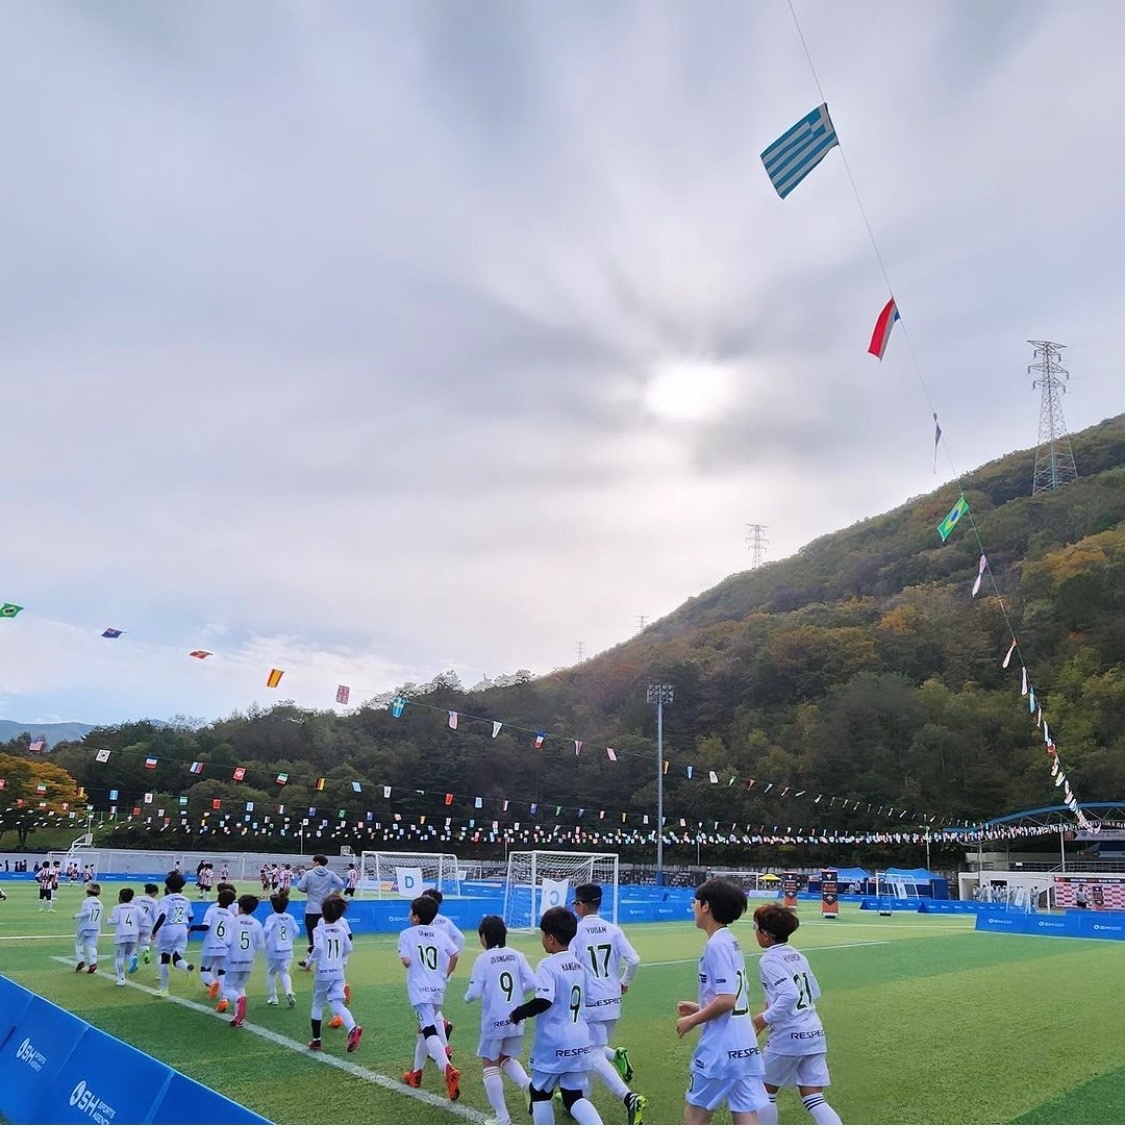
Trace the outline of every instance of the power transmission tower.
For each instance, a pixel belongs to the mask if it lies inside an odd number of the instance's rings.
[[[1028,366],[1028,373],[1039,373],[1031,386],[1041,388],[1041,405],[1038,442],[1036,452],[1032,491],[1032,496],[1050,490],[1054,490],[1076,479],[1077,473],[1071,444],[1066,428],[1061,405],[1061,397],[1065,392],[1070,373],[1061,366],[1061,349],[1065,347],[1046,340],[1028,340],[1034,347],[1035,363]]]
[[[764,533],[767,526],[759,524],[747,524],[747,543],[752,555],[752,567],[757,567],[763,562],[769,543]]]
[[[637,626],[638,632],[643,632],[646,626],[647,620],[645,615],[637,615]]]
[[[578,662],[582,662],[584,654],[584,643],[580,640],[576,646],[576,654]]]

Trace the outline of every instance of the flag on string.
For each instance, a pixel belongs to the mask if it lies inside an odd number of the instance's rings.
[[[938,421],[938,415],[934,411],[933,416],[935,425],[934,446],[934,464],[933,468],[935,475],[937,472],[936,467],[938,448],[942,434],[942,430]]]
[[[499,733],[502,727],[502,722],[494,721],[492,723],[492,738],[495,739]]]
[[[194,650],[189,653],[189,656],[201,660],[211,656],[212,652],[200,649],[198,650]]]
[[[392,789],[390,785],[383,785],[383,795],[385,799],[389,799],[391,797]]]
[[[221,799],[217,798],[213,798],[211,804],[212,810],[221,810]]]
[[[271,688],[275,688],[279,685],[284,673],[281,669],[271,668],[267,678],[267,687]]]
[[[353,793],[362,793],[362,787],[360,781],[352,781],[352,787]]]
[[[1036,699],[1035,692],[1033,687],[1029,687],[1028,694],[1028,701],[1029,713],[1034,714],[1036,711]]]
[[[1014,638],[1013,639],[1002,663],[1002,668],[1006,669],[1008,668],[1013,654],[1017,644]]]
[[[336,703],[347,705],[350,697],[350,687],[342,684],[338,686],[336,693]]]
[[[578,756],[580,755],[583,745],[583,741],[576,739],[574,740],[575,750],[575,755]]]
[[[101,637],[109,639],[114,639],[118,638],[122,635],[123,631],[112,627],[108,627],[102,632]]]
[[[278,772],[275,778],[275,783],[278,785],[283,786],[288,782],[289,774],[284,772]]]
[[[718,784],[718,776],[716,772],[712,770],[713,771],[709,771],[709,782],[713,784]]]
[[[481,809],[483,806],[483,802],[482,797],[478,796],[474,798],[474,809]]]
[[[779,196],[783,199],[809,174],[831,149],[839,143],[825,102],[801,119],[760,154],[767,173]]]
[[[607,746],[606,751],[608,759],[613,762],[617,762],[617,756],[615,750]]]
[[[745,786],[747,790],[751,790],[755,786],[756,780],[753,778],[748,778],[746,782]]]
[[[204,766],[204,762],[193,761],[189,768],[190,773],[198,775],[202,773]]]
[[[255,808],[254,801],[246,801],[245,806],[245,812],[253,812]]]
[[[895,299],[891,298],[883,308],[877,318],[869,345],[868,352],[881,360],[884,355],[894,323],[901,319]],[[936,444],[937,440],[935,437],[935,466],[936,464]],[[934,417],[936,423],[936,413]]]
[[[238,766],[233,770],[232,777],[233,780],[241,782],[245,779],[246,772],[246,768],[242,766]]]
[[[38,740],[29,743],[28,750],[32,752],[40,752],[44,750],[45,746],[45,740]]]
[[[538,749],[542,748],[546,738],[546,734],[544,730],[537,733],[535,740],[535,747]]]
[[[158,763],[158,758],[152,757],[147,757],[144,763],[144,767],[151,770],[156,768]]]
[[[315,790],[320,791],[324,790],[326,781],[325,777],[317,777],[315,785]]]
[[[36,792],[40,794],[45,794],[47,790],[47,785],[43,783],[36,784]]]
[[[403,697],[395,696],[391,702],[391,709],[392,717],[397,718],[401,717],[405,707],[406,701]]]
[[[1021,667],[1021,696],[1027,696],[1029,687],[1026,667]]]
[[[451,729],[456,730],[458,726],[458,713],[452,710],[448,710],[448,727]]]
[[[96,752],[96,761],[103,763],[108,762],[111,754],[110,750],[101,749]]]
[[[453,802],[454,798],[453,793],[445,793],[445,806],[451,806]]]
[[[16,605],[12,603],[5,602],[0,605],[0,618],[14,618],[25,608],[21,605]]]
[[[984,573],[988,566],[987,556],[983,554],[979,557],[978,568],[978,575],[972,589],[972,597],[975,597],[979,592],[981,588]]]
[[[119,793],[118,789],[111,789],[109,793],[109,797],[110,801],[116,801],[119,797]]]
[[[949,513],[937,527],[940,536],[943,543],[945,542],[957,523],[969,510],[968,502],[962,494]]]
[[[143,801],[145,804],[149,804],[153,802],[153,793],[149,792],[145,792]]]

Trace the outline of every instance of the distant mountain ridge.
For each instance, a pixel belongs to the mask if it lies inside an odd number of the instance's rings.
[[[79,722],[33,723],[0,719],[0,743],[14,739],[22,733],[29,733],[32,740],[44,739],[50,747],[64,741],[76,741],[81,740],[98,726]]]

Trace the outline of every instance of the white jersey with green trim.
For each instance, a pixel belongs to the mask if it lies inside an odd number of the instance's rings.
[[[708,939],[699,962],[699,1005],[702,1010],[719,995],[734,995],[736,1001],[733,1009],[703,1024],[693,1059],[693,1070],[705,1077],[724,1077],[736,1072],[755,1077],[764,1071],[749,1010],[748,983],[743,954],[738,941],[726,926],[715,931]]]
[[[760,958],[759,970],[767,1007],[761,1014],[770,1027],[768,1047],[772,1052],[785,1056],[800,1056],[826,1053],[826,1040],[821,1020],[815,1004],[821,993],[818,983],[805,956],[787,943],[770,946]]]
[[[617,925],[595,914],[590,914],[578,919],[577,933],[569,948],[587,969],[586,1014],[587,1021],[603,1023],[619,1019],[621,1013],[622,985],[628,986],[640,961],[640,957]]]
[[[480,998],[482,1004],[481,1025],[481,1038],[501,1038],[520,1035],[523,1031],[523,1023],[513,1024],[509,1018],[510,1011],[522,1003],[526,994],[535,989],[535,976],[525,956],[515,949],[505,946],[487,950],[479,955],[474,962],[465,999],[466,1003]]]

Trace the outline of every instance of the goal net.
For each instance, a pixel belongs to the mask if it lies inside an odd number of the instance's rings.
[[[913,876],[896,873],[876,872],[876,896],[885,898],[906,899],[917,899],[931,896],[931,885],[928,881],[919,883]]]
[[[413,899],[429,888],[436,888],[446,896],[460,896],[460,871],[457,857],[452,854],[401,852],[365,851],[361,854],[360,879],[357,894],[364,897],[395,897]]]
[[[64,882],[68,880],[68,871],[77,866],[78,875],[76,881],[81,882],[87,867],[91,867],[95,878],[97,877],[99,865],[99,856],[96,851],[82,848],[77,849],[73,848],[69,851],[49,851],[46,857],[49,863],[58,862],[61,877]]]
[[[583,883],[596,883],[602,887],[603,897],[599,914],[616,923],[618,917],[619,859],[618,854],[604,854],[539,851],[516,851],[509,855],[507,878],[505,885],[504,918],[509,929],[530,931],[537,928],[543,911],[556,906],[568,906],[572,901],[575,888]]]

